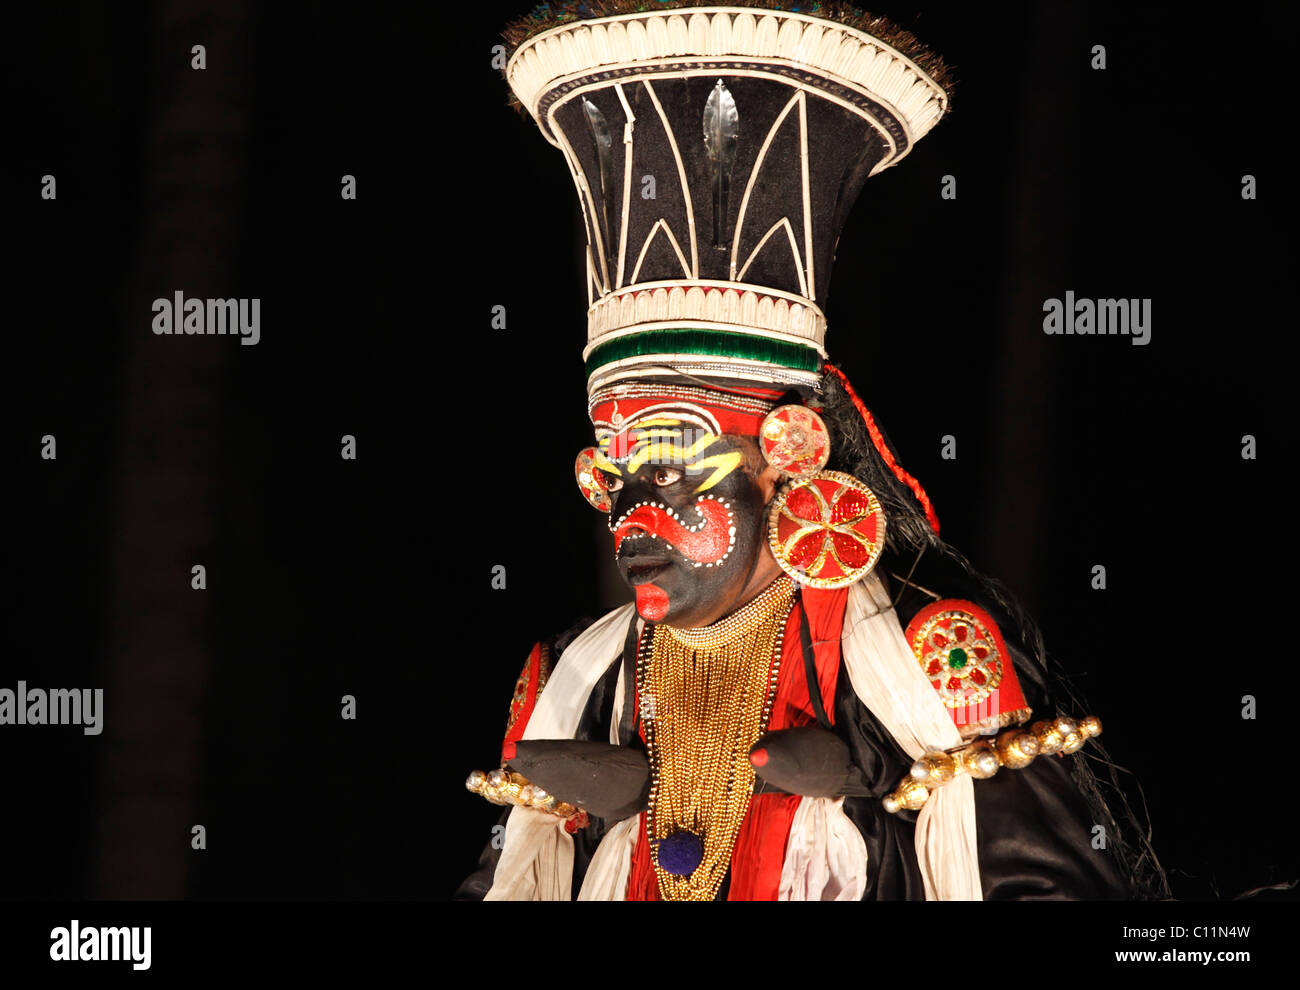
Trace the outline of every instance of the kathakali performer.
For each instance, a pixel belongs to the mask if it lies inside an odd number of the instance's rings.
[[[607,520],[618,567],[636,599],[589,625],[536,645],[518,680],[498,769],[470,774],[468,789],[505,806],[503,842],[491,842],[457,897],[486,899],[729,900],[1133,898],[1147,894],[1133,841],[1112,815],[1080,750],[1102,729],[1093,713],[1059,708],[1036,629],[1011,599],[940,538],[937,513],[843,373],[827,360],[824,306],[838,233],[866,178],[897,163],[945,114],[950,97],[942,61],[888,23],[840,5],[591,2],[546,5],[510,28],[509,86],[571,168],[586,229],[588,403],[595,441],[576,456],[577,488]]]

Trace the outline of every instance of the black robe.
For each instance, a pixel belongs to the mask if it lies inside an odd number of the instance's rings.
[[[1071,777],[1072,762],[1085,758],[1079,754],[1040,756],[1022,770],[1003,769],[990,779],[974,781],[979,870],[985,900],[1128,899],[1133,896],[1126,874],[1107,841],[1104,848],[1094,848],[1094,825],[1104,825],[1101,812],[1092,810]],[[846,742],[872,793],[844,799],[844,811],[864,837],[868,853],[867,882],[863,900],[922,900],[926,897],[914,845],[916,811],[885,812],[881,801],[908,773],[913,762],[858,699],[841,660],[835,699],[834,729]],[[942,563],[915,574],[911,582],[949,597],[971,600],[995,618],[1008,648],[1027,703],[1034,711],[1033,720],[1054,717],[1042,668],[1023,649],[1014,623],[973,579]],[[624,657],[618,655],[593,689],[574,738],[608,741],[617,679]],[[487,844],[476,869],[455,893],[456,900],[481,900],[491,886],[500,851]],[[607,825],[594,817],[589,826],[574,835],[574,898]],[[912,586],[905,586],[896,607],[903,626],[932,598]],[[901,568],[884,556],[880,565],[888,587],[902,584],[885,575],[905,575],[911,562]],[[556,640],[561,650],[582,630],[578,626]],[[728,882],[724,881],[717,898],[726,899]]]

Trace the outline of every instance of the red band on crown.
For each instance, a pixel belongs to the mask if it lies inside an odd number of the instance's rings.
[[[778,390],[757,388],[729,390],[707,389],[701,387],[646,383],[616,386],[602,390],[591,398],[590,416],[598,434],[619,433],[636,426],[638,421],[658,417],[675,418],[701,429],[720,434],[757,436],[762,422],[784,393]]]

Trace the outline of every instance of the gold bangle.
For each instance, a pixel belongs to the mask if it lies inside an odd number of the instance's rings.
[[[584,811],[569,803],[560,801],[542,788],[532,784],[520,774],[506,769],[498,769],[487,773],[477,770],[470,773],[465,782],[466,789],[483,797],[491,803],[531,808],[551,814],[566,820],[566,827],[573,825],[572,831],[587,826],[587,815]]]
[[[958,776],[966,775],[976,779],[986,779],[995,775],[1000,768],[1021,769],[1029,765],[1037,756],[1054,754],[1063,755],[1075,752],[1090,738],[1100,735],[1102,729],[1099,717],[1089,716],[1082,719],[1065,717],[1035,722],[1027,730],[1017,727],[1004,730],[993,741],[981,740],[946,751],[926,752],[914,762],[907,777],[889,794],[882,799],[885,810],[892,815],[903,809],[918,810],[923,807],[932,792]]]

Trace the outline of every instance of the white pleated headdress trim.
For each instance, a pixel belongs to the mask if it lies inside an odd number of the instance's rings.
[[[596,71],[635,66],[651,70],[657,62],[672,64],[680,76],[682,63],[724,60],[760,69],[764,66],[795,66],[889,105],[908,129],[913,143],[931,129],[948,108],[948,94],[923,70],[891,45],[865,32],[816,16],[774,9],[731,8],[724,6],[674,9],[611,16],[568,23],[540,33],[521,43],[507,65],[506,76],[520,101],[536,119],[539,115],[538,104],[544,94]],[[733,67],[728,74],[737,74],[743,70]],[[542,132],[555,143],[545,126]]]

